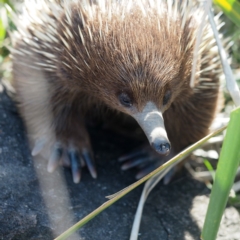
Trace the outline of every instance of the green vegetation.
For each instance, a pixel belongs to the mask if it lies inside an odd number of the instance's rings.
[[[240,140],[240,126],[239,122],[240,116],[240,108],[235,109],[237,110],[232,111],[229,124],[227,128],[227,132],[224,141],[217,169],[214,183],[212,189],[210,200],[202,234],[202,240],[215,240],[216,238],[221,219],[228,199],[229,193],[234,181],[238,166],[239,166],[240,154],[239,144]]]

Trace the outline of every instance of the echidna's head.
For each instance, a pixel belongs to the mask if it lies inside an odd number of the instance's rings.
[[[133,5],[131,10],[118,8],[105,11],[92,10],[92,17],[89,19],[83,14],[84,21],[80,20],[76,16],[73,31],[75,40],[70,49],[66,46],[66,53],[62,53],[63,59],[67,65],[62,67],[67,72],[69,67],[71,70],[71,75],[75,78],[79,85],[89,93],[90,92],[102,102],[112,108],[130,115],[135,118],[145,133],[152,147],[159,153],[166,156],[170,150],[170,143],[164,125],[163,113],[169,108],[174,101],[184,98],[181,94],[189,88],[189,78],[191,70],[192,58],[192,52],[194,43],[191,17],[185,20],[185,24],[182,24],[182,16],[178,13],[172,16],[166,9],[166,5],[161,5],[162,9],[156,9],[147,4],[145,11]],[[65,31],[63,25],[63,39]],[[71,57],[65,58],[70,54]],[[66,45],[64,41],[62,45]]]
[[[177,102],[181,102],[187,96],[183,96],[183,94],[187,89],[191,92],[190,88],[184,80],[182,71],[183,65],[181,57],[176,59],[176,60],[165,57],[165,62],[162,61],[160,57],[155,57],[154,59],[150,59],[144,63],[139,65],[132,61],[131,64],[124,61],[120,62],[114,67],[119,70],[116,76],[114,70],[110,67],[109,71],[112,71],[113,77],[107,76],[103,78],[99,78],[99,82],[105,81],[104,86],[99,88],[98,93],[99,100],[104,102],[112,108],[125,113],[133,117],[139,124],[145,133],[151,145],[159,154],[166,155],[170,152],[171,145],[165,129],[164,122],[163,113],[169,109],[171,105]],[[107,68],[105,72],[108,72]]]

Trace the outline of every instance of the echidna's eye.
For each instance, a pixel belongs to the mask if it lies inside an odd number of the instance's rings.
[[[171,97],[171,91],[169,90],[167,90],[163,98],[163,105],[166,105],[170,99]]]
[[[130,97],[129,98],[128,94],[124,93],[120,93],[119,98],[119,100],[122,105],[126,107],[131,107],[132,105],[132,101]]]

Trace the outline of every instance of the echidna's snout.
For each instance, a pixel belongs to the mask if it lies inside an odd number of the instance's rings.
[[[167,135],[164,124],[164,120],[162,114],[157,108],[155,104],[151,102],[148,102],[144,108],[142,112],[139,112],[133,115],[133,116],[137,121],[145,133],[148,139],[150,144],[154,149],[157,152],[162,155],[169,155],[171,146],[168,138]]]
[[[170,142],[169,143],[168,139],[160,138],[156,138],[151,144],[151,145],[155,151],[162,155],[168,155],[170,152],[170,147],[171,149]]]
[[[153,127],[152,131],[150,133],[149,138],[145,130],[145,134],[146,134],[151,145],[155,151],[162,155],[168,155],[170,152],[170,147],[171,149],[170,143],[168,139],[166,131],[164,126],[163,119],[161,112],[155,112],[148,114],[148,118],[147,116],[146,121],[150,121],[153,123],[151,124],[157,125],[157,127]]]

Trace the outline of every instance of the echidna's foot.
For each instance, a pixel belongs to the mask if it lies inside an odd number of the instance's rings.
[[[139,169],[139,171],[135,177],[137,178],[135,179],[139,179],[150,173],[152,171],[161,165],[165,162],[163,157],[158,154],[148,146],[149,147],[145,146],[137,149],[119,158],[119,161],[124,163],[123,164],[121,168],[123,170],[128,170],[135,167]]]
[[[49,172],[53,172],[59,165],[62,165],[66,167],[71,167],[72,174],[74,183],[79,183],[81,178],[81,168],[87,165],[87,167],[92,177],[95,178],[97,177],[97,173],[95,163],[92,152],[90,148],[90,147],[75,145],[73,143],[67,144],[62,143],[58,140],[51,148],[50,153],[48,159],[48,166],[47,168]],[[38,141],[35,145],[32,151],[32,155],[34,156],[40,153],[44,146],[45,145],[43,141]]]
[[[163,164],[174,156],[175,155],[170,153],[168,156],[162,156],[157,153],[149,146],[143,146],[119,158],[119,162],[123,162],[123,164],[121,168],[123,170],[128,170],[135,167],[139,169],[139,170],[136,176],[135,175],[136,179],[139,179],[145,176]],[[176,168],[173,168],[166,174],[163,181],[166,184],[170,182],[176,171]]]

